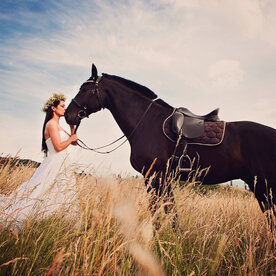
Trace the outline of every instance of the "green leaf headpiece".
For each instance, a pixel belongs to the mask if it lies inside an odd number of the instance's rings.
[[[42,110],[42,111],[47,112],[47,111],[49,108],[49,107],[53,106],[55,101],[65,101],[66,99],[66,98],[63,94],[59,93],[61,94],[54,93],[47,101],[44,106]]]

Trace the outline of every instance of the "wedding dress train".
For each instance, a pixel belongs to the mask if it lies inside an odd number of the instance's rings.
[[[0,220],[8,222],[12,221],[18,224],[22,224],[27,217],[34,214],[40,217],[44,217],[52,214],[60,208],[75,202],[77,196],[75,184],[75,180],[69,155],[67,149],[56,153],[51,138],[47,138],[46,142],[48,149],[48,154],[30,179],[19,186],[13,193],[8,196],[1,195],[0,200],[2,219]],[[68,134],[63,131],[59,131],[62,142],[68,139]]]

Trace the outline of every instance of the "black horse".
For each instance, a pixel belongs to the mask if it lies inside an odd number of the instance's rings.
[[[171,184],[164,179],[168,169],[168,161],[175,152],[176,143],[164,135],[164,122],[173,113],[174,108],[160,99],[149,89],[132,81],[116,76],[104,74],[99,78],[96,67],[92,64],[92,75],[80,88],[79,92],[67,108],[65,115],[67,123],[78,125],[81,119],[104,108],[110,111],[122,131],[128,139],[131,149],[130,161],[133,168],[144,175],[147,180],[154,175],[151,185],[157,196],[167,194],[169,198],[173,198]],[[187,145],[187,154],[190,158],[196,160],[195,164],[200,165],[201,168],[209,168],[207,173],[203,180],[203,184],[216,184],[235,179],[241,179],[246,182],[258,201],[262,211],[266,211],[276,204],[276,130],[270,127],[247,121],[226,122],[223,140],[216,146],[206,146],[196,143]]]

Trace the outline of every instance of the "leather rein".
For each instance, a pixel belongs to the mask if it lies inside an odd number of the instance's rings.
[[[129,135],[130,136],[123,135],[114,141],[106,145],[95,148],[92,148],[88,146],[80,139],[78,139],[77,144],[80,147],[86,150],[94,151],[95,152],[101,154],[106,154],[110,153],[114,151],[120,147],[128,141],[142,122],[153,103],[156,99],[155,100],[151,100],[151,101],[147,108],[142,115],[140,119]],[[102,110],[103,109],[105,108],[101,100],[99,87],[99,83],[102,77],[98,76],[97,80],[88,80],[83,84],[88,83],[95,83],[95,85],[91,92],[92,94],[96,94],[100,105]],[[84,106],[80,105],[73,97],[72,102],[75,103],[80,109],[80,110],[77,115],[79,117],[80,121],[78,125],[76,125],[75,133],[76,133],[82,119],[86,117],[88,118],[90,116],[86,113],[88,109],[86,105]],[[109,151],[99,151],[99,149],[102,149],[112,145],[124,138],[125,137],[126,137],[126,139],[116,147]]]

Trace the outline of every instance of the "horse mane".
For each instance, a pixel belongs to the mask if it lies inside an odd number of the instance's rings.
[[[103,76],[107,77],[107,78],[116,80],[117,81],[122,84],[127,86],[139,93],[148,98],[152,100],[158,98],[158,96],[151,90],[145,86],[139,84],[130,80],[126,79],[123,78],[118,76],[106,74],[103,74]],[[157,103],[163,106],[168,108],[172,108],[172,106],[171,106],[161,99],[157,99],[156,102]]]
[[[161,99],[157,99],[155,102],[165,107],[170,108],[174,108],[169,104],[165,102],[165,101]]]

